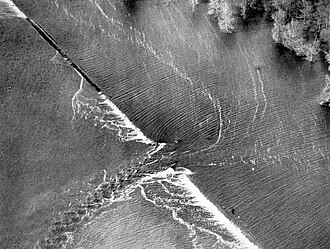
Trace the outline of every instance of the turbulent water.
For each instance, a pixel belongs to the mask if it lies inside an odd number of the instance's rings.
[[[92,121],[93,125],[110,131],[122,141],[134,141],[152,145],[145,155],[148,162],[144,161],[138,166],[127,171],[122,171],[109,181],[104,174],[103,183],[96,188],[96,192],[100,193],[97,198],[92,196],[88,203],[93,209],[81,213],[81,208],[86,208],[84,203],[78,206],[78,211],[73,208],[72,212],[76,215],[75,220],[69,221],[69,226],[78,225],[85,217],[97,212],[93,208],[112,209],[113,203],[129,201],[134,193],[135,189],[139,189],[141,195],[146,201],[150,202],[161,210],[170,213],[174,221],[186,227],[188,236],[186,243],[195,248],[260,248],[249,240],[243,232],[231,221],[211,202],[206,198],[190,180],[189,176],[193,174],[190,170],[182,167],[176,167],[177,163],[171,163],[167,162],[161,167],[166,169],[157,173],[157,166],[162,159],[158,157],[167,144],[158,144],[145,137],[143,133],[104,95],[91,97],[84,96],[84,81],[82,77],[80,87],[72,99],[72,107],[74,111],[73,123],[77,117]],[[39,242],[37,247],[45,247],[58,244],[70,245],[74,235],[66,223],[68,218],[64,217],[62,222],[56,225],[49,237]],[[83,237],[77,244],[77,247],[87,248],[85,247],[98,248],[107,247],[116,248],[121,247],[125,248],[130,247],[126,243],[116,246],[102,243],[98,245],[100,238],[91,241]],[[92,236],[98,229],[99,224],[95,224],[98,228],[89,227],[86,233],[86,237]],[[167,160],[173,161],[175,150],[167,154]],[[158,152],[158,156],[152,159],[152,155]],[[107,233],[102,232],[106,238]],[[64,232],[62,226],[66,226]],[[132,241],[136,237],[132,235]]]
[[[239,23],[235,34],[221,34],[212,18],[208,17],[206,4],[193,1],[122,1],[118,0],[42,1],[0,1],[0,22],[2,33],[0,44],[2,68],[0,75],[3,83],[1,87],[1,154],[2,163],[0,187],[3,201],[0,205],[0,241],[3,248],[249,248],[329,248],[329,204],[329,111],[319,106],[319,96],[324,86],[324,66],[320,57],[313,65],[273,43],[270,33],[272,25],[267,17],[255,16],[249,21]]]
[[[125,214],[111,214],[101,218],[102,221],[93,222],[83,233],[80,237],[77,247],[86,248],[101,248],[105,247],[122,248],[134,247],[137,248],[157,248],[157,240],[167,240],[166,236],[155,237],[151,240],[149,233],[159,233],[159,226],[165,226],[165,230],[178,229],[178,224],[183,226],[181,233],[185,232],[187,237],[185,243],[186,247],[197,248],[259,248],[258,246],[249,241],[242,231],[220,212],[198,189],[190,180],[189,176],[192,172],[184,168],[179,168],[175,170],[170,169],[153,174],[149,174],[141,179],[135,186],[136,190],[130,189],[130,200],[126,200],[133,210],[141,204],[136,201],[137,196],[141,196],[147,201],[151,203],[159,209],[156,217],[163,213],[166,215],[170,214],[173,220],[178,223],[173,226],[164,225],[163,221],[158,221],[157,227],[144,227],[150,225],[144,220],[142,220],[130,209],[126,215],[130,216],[128,223],[138,220],[131,228],[125,220],[129,217],[119,217]],[[118,226],[118,230],[127,229],[132,229],[133,231],[129,231],[131,238],[113,231]],[[124,224],[113,225],[114,219],[119,219]],[[159,247],[170,248],[175,247],[175,243],[174,245],[166,247],[168,241]],[[133,230],[138,229],[137,235]],[[150,215],[146,213],[146,218]]]

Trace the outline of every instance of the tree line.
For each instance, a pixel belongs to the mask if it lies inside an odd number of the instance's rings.
[[[251,12],[262,11],[268,13],[271,17],[274,23],[272,30],[272,37],[274,41],[283,45],[288,48],[293,50],[297,55],[302,56],[311,62],[320,51],[325,53],[325,57],[330,64],[330,13],[330,2],[327,0],[210,0],[208,13],[217,19],[220,30],[227,33],[234,32],[238,20],[246,18]]]

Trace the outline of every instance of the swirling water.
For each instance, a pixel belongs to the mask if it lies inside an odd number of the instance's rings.
[[[37,1],[14,1],[22,11],[35,19],[51,34],[58,43],[102,88],[102,94],[93,91],[75,71],[58,61],[57,55],[26,23],[13,19],[0,19],[4,32],[1,52],[8,62],[4,64],[4,91],[2,113],[5,167],[4,182],[6,210],[2,229],[7,247],[29,247],[39,238],[39,247],[188,248],[228,247],[241,248],[260,247],[253,237],[257,238],[267,248],[327,248],[329,244],[328,228],[329,186],[329,112],[319,107],[318,96],[324,85],[322,63],[309,64],[288,51],[275,45],[270,38],[271,25],[266,18],[258,17],[240,25],[235,35],[222,35],[206,14],[206,6],[202,4],[192,12],[191,1],[175,1],[157,4],[153,1],[137,1],[127,5],[119,1],[64,1],[58,0],[43,2]]]
[[[262,248],[250,240],[251,236],[245,233],[219,210],[212,202],[208,200],[190,180],[189,176],[193,174],[189,169],[182,167],[176,167],[176,163],[167,163],[157,170],[157,164],[162,160],[159,155],[152,159],[153,154],[162,154],[162,149],[166,148],[166,144],[157,144],[145,137],[141,131],[131,123],[129,119],[105,96],[84,97],[84,80],[81,78],[81,86],[72,99],[72,107],[74,111],[73,122],[75,118],[80,118],[91,120],[94,126],[110,131],[122,141],[135,141],[149,144],[150,148],[144,156],[151,162],[143,162],[147,169],[141,170],[141,165],[131,172],[122,172],[115,177],[115,184],[120,187],[113,189],[107,189],[110,193],[110,199],[101,193],[103,203],[98,208],[104,205],[103,213],[111,212],[111,216],[114,203],[121,202],[130,202],[138,195],[158,208],[160,212],[170,213],[176,227],[183,225],[187,238],[180,242],[193,248]],[[114,218],[103,214],[101,219],[91,223],[75,243],[75,247],[82,248],[126,248],[130,247],[137,248],[156,248],[158,238],[154,238],[153,242],[148,242],[149,238],[131,232],[129,236],[124,234],[115,236],[119,237],[118,242],[113,236],[114,224],[112,224]],[[116,214],[118,220],[129,218],[134,224],[134,219],[140,219],[129,212],[126,214]],[[66,238],[64,244],[73,242],[73,233],[63,232]],[[109,183],[104,174],[103,183],[95,190],[105,191],[103,186]],[[49,241],[53,244],[52,238],[39,242],[38,246],[47,247]],[[116,228],[123,233],[122,229],[138,229],[133,227],[127,227],[125,221],[121,228]],[[166,153],[169,161],[173,161],[175,150],[170,153]],[[148,227],[152,230],[148,233],[157,233],[158,227]],[[120,196],[112,195],[120,188]],[[91,204],[100,202],[100,199],[94,199]],[[143,221],[136,226],[145,227]],[[136,178],[132,182],[127,183],[129,178]],[[129,245],[129,241],[134,241],[133,245]],[[142,236],[137,243],[137,236]],[[136,205],[135,202],[126,205]],[[163,246],[167,249],[165,241]],[[123,215],[128,217],[119,217]]]

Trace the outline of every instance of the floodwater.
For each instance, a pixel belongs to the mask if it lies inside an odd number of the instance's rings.
[[[306,62],[273,42],[270,34],[272,26],[266,17],[256,16],[248,22],[240,23],[235,34],[221,34],[212,18],[207,16],[207,6],[203,2],[194,8],[191,1],[172,1],[167,3],[150,1],[135,1],[125,4],[118,0],[80,1],[51,0],[46,2],[34,1],[14,1],[17,7],[29,17],[38,22],[103,91],[99,94],[50,47],[23,18],[0,18],[1,32],[1,123],[1,192],[0,241],[4,248],[62,247],[89,248],[327,248],[330,243],[329,230],[330,217],[328,213],[330,203],[329,190],[329,110],[319,106],[318,98],[324,86],[325,65],[319,57],[315,63]],[[120,188],[119,193],[95,197],[94,193],[105,193],[111,177]],[[70,224],[64,223],[64,218],[70,217]],[[93,199],[85,199],[92,194]]]

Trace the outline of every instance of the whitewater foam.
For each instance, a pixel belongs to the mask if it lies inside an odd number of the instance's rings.
[[[101,128],[105,128],[116,132],[118,137],[122,141],[134,141],[144,143],[153,146],[148,153],[148,155],[152,155],[161,149],[166,145],[164,144],[159,144],[146,137],[140,129],[134,125],[124,113],[120,111],[118,107],[112,102],[109,99],[104,93],[98,91],[98,95],[94,94],[94,96],[88,97],[83,95],[86,91],[84,90],[85,84],[84,78],[80,75],[81,79],[79,88],[72,98],[72,102],[73,116],[73,122],[78,114],[84,118],[93,120],[95,126],[99,125]]]
[[[130,130],[130,131],[126,136],[122,136],[122,134],[118,134],[126,141],[131,141],[133,140],[147,144],[155,144],[155,142],[146,137],[139,128],[134,125],[124,113],[120,111],[118,107],[113,104],[105,95],[101,93],[100,97],[103,101],[99,104],[104,105],[110,107],[110,113],[105,113],[108,114],[115,115],[118,121],[114,124],[119,128],[125,128]],[[108,123],[103,126],[108,127]],[[111,125],[115,123],[111,122],[110,121]],[[101,120],[105,122],[107,121],[105,120]]]
[[[189,231],[189,235],[195,248],[204,248],[206,243],[212,240],[212,248],[237,248],[241,249],[246,248],[260,248],[248,239],[240,228],[232,222],[209,200],[201,193],[197,186],[193,184],[189,178],[193,173],[189,169],[183,168],[179,168],[175,170],[172,168],[154,174],[150,174],[143,178],[138,185],[141,191],[141,195],[148,201],[152,203],[157,207],[164,208],[170,211],[174,220],[187,227]],[[203,233],[203,237],[198,235]]]
[[[25,14],[18,9],[12,1],[8,0],[0,0],[0,18],[11,18],[15,17],[22,18],[26,19],[27,18]]]

